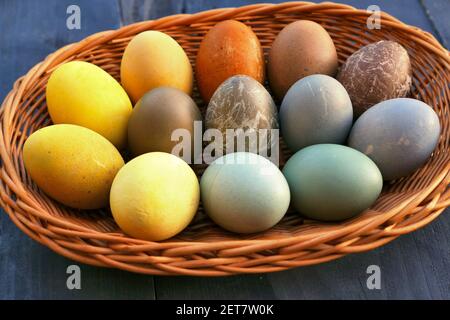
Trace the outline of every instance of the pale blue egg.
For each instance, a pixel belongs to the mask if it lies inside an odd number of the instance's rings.
[[[253,153],[239,152],[228,154],[214,161],[206,170],[201,179],[201,196],[204,209],[211,219],[223,228],[236,233],[252,233],[266,230],[277,224],[284,216],[289,206],[290,200],[290,193],[288,184],[282,173],[275,164],[263,157]]]

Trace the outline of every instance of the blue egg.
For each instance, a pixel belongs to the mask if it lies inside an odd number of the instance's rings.
[[[282,133],[284,140],[290,149],[295,152],[310,145],[325,143],[341,144],[345,142],[352,126],[353,116],[353,110],[350,98],[344,87],[335,79],[326,75],[317,74],[303,78],[295,83],[289,90],[283,99],[280,111],[280,124]]]
[[[419,100],[407,98],[398,98],[385,101],[375,105],[362,114],[354,124],[349,137],[349,146],[362,152],[372,159],[378,166],[385,180],[395,179],[409,175],[425,163],[437,145],[440,134],[440,125],[438,116],[431,107]]]
[[[279,222],[285,214],[289,206],[290,200],[290,193],[287,181],[276,165],[262,156],[252,153],[239,152],[228,154],[215,160],[205,171],[201,179],[201,197],[204,209],[210,218],[223,228],[236,233],[252,233],[267,230]]]

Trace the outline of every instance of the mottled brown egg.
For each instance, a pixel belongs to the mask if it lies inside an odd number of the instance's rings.
[[[242,75],[238,75],[230,78],[221,84],[212,97],[207,109],[205,119],[206,128],[211,129],[218,129],[222,136],[224,153],[229,153],[235,151],[263,152],[265,150],[270,149],[274,142],[270,140],[271,136],[271,129],[278,129],[278,115],[276,106],[269,92],[257,81],[250,77]],[[258,144],[259,138],[266,139],[267,143]],[[267,136],[263,136],[266,131]],[[229,135],[231,132],[234,136]],[[264,131],[260,129],[268,129]]]
[[[335,76],[338,66],[337,52],[331,37],[321,25],[312,21],[304,20],[300,20],[287,25],[278,35],[274,41],[270,50],[268,60],[268,76],[271,88],[278,100],[281,101],[288,90],[294,83],[300,79],[313,74],[323,74],[331,76]]]
[[[138,102],[134,108],[128,124],[128,137],[129,147],[133,155],[137,156],[145,153],[158,151],[162,152],[171,153],[176,145],[180,142],[176,133],[172,142],[172,135],[176,129],[180,129],[190,136],[191,156],[193,155],[194,149],[194,121],[201,121],[202,119],[200,111],[192,98],[182,91],[171,87],[159,87],[145,94]],[[187,154],[180,154],[184,159]]]
[[[349,57],[339,71],[337,78],[347,90],[352,102],[355,116],[359,116],[366,110],[377,103],[394,98],[406,97],[410,91],[411,85],[411,63],[407,51],[398,43],[391,41],[380,41],[368,45],[358,50]]]
[[[208,103],[213,94],[220,84],[230,77],[236,75],[247,75],[262,83],[264,82],[264,71],[265,69],[263,52],[259,40],[251,28],[240,22],[233,20],[226,20],[215,25],[205,36],[200,45],[196,60],[196,77],[199,90],[204,101]]]

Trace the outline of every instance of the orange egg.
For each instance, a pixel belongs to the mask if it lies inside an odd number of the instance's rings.
[[[259,41],[256,35],[251,28],[240,22],[233,20],[227,20],[217,24],[209,31],[201,42],[196,61],[196,77],[199,90],[204,101],[208,103],[213,94],[222,82],[234,75],[247,75],[262,83],[264,82],[264,58],[262,49]]]

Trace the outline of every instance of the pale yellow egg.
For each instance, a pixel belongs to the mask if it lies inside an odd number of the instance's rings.
[[[124,232],[136,238],[153,241],[157,241],[167,239],[181,232],[192,220],[197,210],[200,197],[199,182],[194,172],[187,163],[172,154],[160,152],[150,152],[142,155],[130,161],[119,171],[112,184],[110,196],[111,211],[116,222]]]

